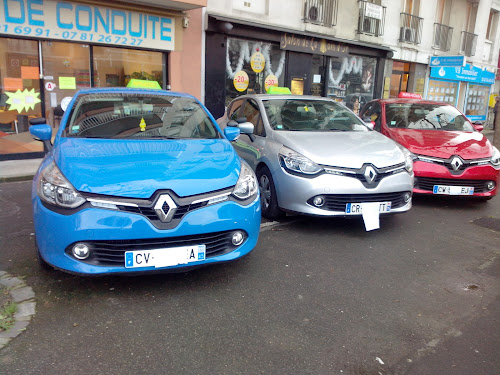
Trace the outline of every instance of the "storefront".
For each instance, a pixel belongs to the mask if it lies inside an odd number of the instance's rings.
[[[184,22],[185,14],[174,10],[149,8],[146,12],[136,6],[128,5],[114,5],[97,1],[93,4],[89,2],[82,3],[50,0],[38,1],[12,0],[4,2],[0,18],[0,160],[42,156],[42,144],[33,140],[28,131],[30,117],[45,117],[50,125],[57,128],[62,115],[61,102],[69,100],[77,90],[93,87],[109,87],[126,86],[129,80],[133,78],[158,81],[164,89],[170,84],[169,77],[177,72],[169,64],[170,54],[177,50],[182,50],[182,38],[187,36]],[[198,43],[201,48],[201,34]]]
[[[386,47],[377,48],[360,43],[356,44],[332,38],[328,39],[315,35],[303,35],[293,31],[275,28],[263,28],[263,26],[216,16],[209,16],[206,38],[206,54],[205,103],[216,118],[222,116],[228,103],[237,96],[249,93],[266,93],[270,86],[289,87],[293,94],[330,97],[345,104],[355,111],[359,111],[362,105],[373,98],[380,97],[382,90],[385,59],[392,52]]]
[[[426,92],[426,98],[430,100],[442,101],[453,105],[457,107],[472,121],[486,121],[488,108],[489,96],[491,88],[495,81],[495,74],[468,64],[464,66],[452,67],[430,67],[430,77]]]

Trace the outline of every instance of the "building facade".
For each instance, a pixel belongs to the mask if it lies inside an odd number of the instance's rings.
[[[448,102],[455,105],[474,120],[485,120],[490,94],[493,90],[494,78],[497,69],[500,31],[498,26],[500,0],[297,0],[293,1],[259,0],[209,0],[206,7],[205,102],[216,118],[222,114],[229,100],[246,92],[266,92],[270,82],[279,86],[286,86],[296,93],[333,97],[356,111],[371,98],[394,97],[402,91],[419,93],[426,98]],[[432,56],[455,56],[463,58],[461,67],[451,66],[457,74],[448,73],[448,65],[444,72],[429,65]],[[264,62],[262,70],[253,68],[253,60],[261,58]]]
[[[206,4],[206,0],[160,1],[124,1],[120,2],[33,0],[3,0],[0,12],[0,160],[43,156],[42,143],[33,140],[28,131],[29,119],[35,117],[45,117],[50,125],[56,128],[63,113],[62,107],[78,90],[93,87],[105,87],[126,86],[130,79],[156,80],[162,87],[190,93],[201,97],[202,25],[202,9]]]

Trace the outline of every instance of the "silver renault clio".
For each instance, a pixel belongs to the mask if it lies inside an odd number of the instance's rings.
[[[230,103],[224,116],[217,120],[221,127],[232,126],[241,128],[241,136],[232,143],[239,155],[248,162],[255,171],[258,178],[261,193],[262,215],[269,219],[276,219],[285,211],[324,216],[362,215],[363,203],[379,203],[379,214],[406,212],[411,208],[413,181],[413,162],[410,152],[388,138],[375,131],[346,107],[330,99],[310,96],[260,94],[239,96]]]

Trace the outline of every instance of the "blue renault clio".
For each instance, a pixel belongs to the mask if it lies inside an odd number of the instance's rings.
[[[30,131],[34,138],[43,141],[48,151],[33,181],[32,198],[36,243],[41,264],[68,272],[87,275],[129,273],[144,273],[158,271],[181,271],[199,266],[234,260],[248,254],[257,244],[261,214],[257,181],[251,169],[234,151],[230,142],[238,137],[240,129],[228,127],[222,134],[211,114],[201,103],[190,95],[159,90],[111,88],[78,91],[65,110],[53,146],[51,142],[52,128],[42,119],[31,120]]]

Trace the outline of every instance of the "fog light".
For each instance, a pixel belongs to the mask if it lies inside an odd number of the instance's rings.
[[[313,199],[313,203],[316,207],[320,207],[324,205],[325,201],[323,197],[321,196],[317,196]]]
[[[78,259],[82,260],[88,258],[90,254],[90,250],[87,245],[86,245],[82,243],[79,243],[75,244],[72,250],[73,255]]]
[[[494,189],[496,185],[494,181],[488,181],[486,185],[486,188],[490,191]]]
[[[234,246],[238,246],[242,244],[244,239],[244,236],[242,232],[241,231],[237,231],[233,233],[232,238],[232,243]]]
[[[410,192],[406,192],[405,194],[404,192],[403,198],[405,203],[408,203],[409,202],[411,198],[411,194]]]

